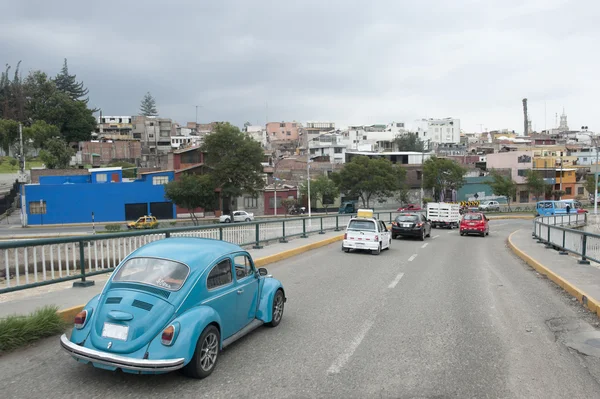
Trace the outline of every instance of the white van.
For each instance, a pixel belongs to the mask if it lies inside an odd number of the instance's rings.
[[[389,249],[391,245],[391,234],[384,222],[374,218],[372,210],[358,210],[358,216],[351,219],[348,223],[342,244],[342,250],[348,253],[352,249],[368,250],[377,255],[384,249]]]

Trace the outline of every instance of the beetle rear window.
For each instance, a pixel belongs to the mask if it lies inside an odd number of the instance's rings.
[[[113,279],[114,282],[130,282],[146,284],[170,290],[178,290],[184,283],[189,273],[189,267],[184,264],[170,260],[165,259],[149,258],[139,257],[141,258],[132,258],[125,262],[119,269]]]
[[[374,222],[369,220],[351,220],[348,227],[348,230],[354,230],[371,231],[375,231],[377,230]]]

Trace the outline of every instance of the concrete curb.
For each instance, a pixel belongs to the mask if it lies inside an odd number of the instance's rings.
[[[344,235],[342,233],[341,235],[329,238],[316,242],[292,249],[283,251],[279,253],[256,259],[254,261],[256,267],[261,267],[270,264],[278,262],[285,259],[290,258],[308,251],[315,249],[343,240]],[[72,324],[77,313],[82,311],[86,304],[75,306],[67,309],[56,311],[63,319],[67,323]]]
[[[502,216],[488,216],[489,221],[490,220],[502,220],[511,219],[516,220],[514,219],[529,220],[533,220],[535,216],[531,215],[504,215]]]
[[[548,269],[538,261],[525,253],[514,244],[511,237],[520,230],[517,230],[509,235],[507,241],[508,245],[515,254],[535,270],[544,275],[567,292],[574,297],[588,309],[600,316],[600,301],[587,295],[584,291],[575,286],[562,277]]]

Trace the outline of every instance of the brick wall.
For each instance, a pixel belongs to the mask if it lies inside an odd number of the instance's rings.
[[[84,175],[88,175],[89,173],[87,169],[33,169],[29,172],[31,172],[31,183],[39,183],[39,176],[71,176]]]

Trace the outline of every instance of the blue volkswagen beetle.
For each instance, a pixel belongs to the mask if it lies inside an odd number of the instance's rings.
[[[128,255],[116,269],[99,295],[95,296],[76,317],[70,339],[65,334],[61,336],[61,346],[78,361],[112,371],[119,369],[129,373],[144,374],[157,374],[179,369],[191,377],[204,378],[210,375],[216,366],[220,350],[263,324],[275,327],[281,322],[286,297],[281,283],[270,276],[264,268],[256,269],[250,255],[238,245],[211,239],[177,237],[165,239],[147,244]]]

